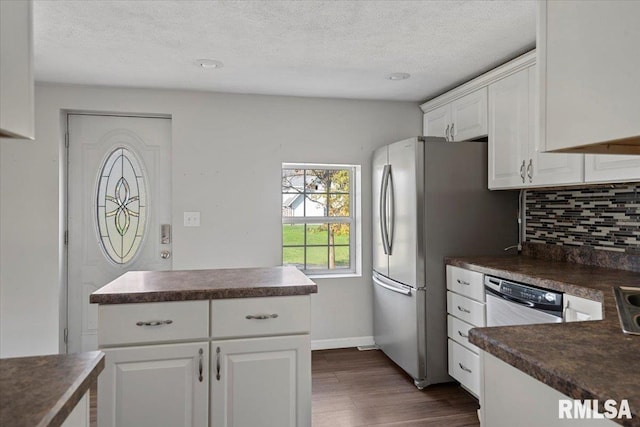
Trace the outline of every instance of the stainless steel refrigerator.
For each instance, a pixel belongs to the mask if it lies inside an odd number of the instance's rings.
[[[422,388],[431,384],[452,381],[447,372],[447,346],[445,256],[503,254],[504,248],[517,243],[517,191],[489,191],[487,176],[487,142],[446,142],[444,138],[416,137],[385,146],[375,151],[373,157],[373,273],[374,337],[376,345],[399,366],[412,376],[417,387]]]

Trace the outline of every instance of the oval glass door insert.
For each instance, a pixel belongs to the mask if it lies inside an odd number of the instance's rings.
[[[133,260],[140,248],[145,233],[147,200],[145,179],[141,164],[130,149],[123,147],[118,147],[111,152],[102,166],[98,182],[96,199],[97,213],[97,223],[100,243],[109,259],[118,264],[125,264]]]

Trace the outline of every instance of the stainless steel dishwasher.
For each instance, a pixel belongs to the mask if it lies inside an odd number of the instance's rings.
[[[522,284],[491,276],[485,276],[485,286],[487,317],[487,326],[502,326],[547,323],[559,323],[563,321],[563,294]]]

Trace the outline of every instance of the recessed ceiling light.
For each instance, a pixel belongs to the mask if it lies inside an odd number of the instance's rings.
[[[221,68],[225,65],[220,61],[211,59],[197,59],[194,63],[202,68],[210,69]]]
[[[394,81],[400,80],[404,80],[410,78],[410,74],[408,73],[391,73],[386,76],[386,79]]]

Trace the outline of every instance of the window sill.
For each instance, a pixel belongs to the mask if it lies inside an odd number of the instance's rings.
[[[322,274],[318,274],[304,273],[305,275],[311,279],[318,279],[351,278],[357,278],[362,277],[362,273],[346,273],[326,274],[328,273]]]

